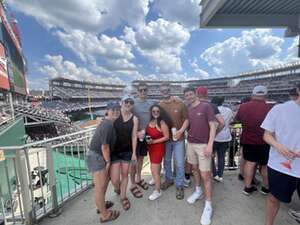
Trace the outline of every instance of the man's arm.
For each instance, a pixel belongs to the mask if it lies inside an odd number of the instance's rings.
[[[188,127],[189,126],[189,122],[188,119],[185,119],[185,120],[181,128],[177,131],[175,135],[175,139],[177,139],[177,140],[181,138],[184,132]]]
[[[299,155],[278,142],[275,137],[274,133],[273,133],[269,131],[265,130],[263,137],[264,141],[270,145],[274,148],[282,155],[286,158],[289,159],[294,159],[295,157],[299,157]]]
[[[215,121],[210,121],[209,124],[210,131],[209,132],[209,140],[207,146],[207,147],[204,152],[204,153],[206,157],[210,157],[212,153],[214,140],[216,135],[216,131],[217,129]]]

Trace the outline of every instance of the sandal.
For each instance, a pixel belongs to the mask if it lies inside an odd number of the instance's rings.
[[[146,190],[148,190],[148,185],[145,181],[144,179],[141,180],[138,182],[135,183],[143,189]]]
[[[143,196],[143,195],[137,186],[135,186],[131,188],[130,189],[131,192],[135,198],[142,198]]]
[[[119,217],[120,213],[119,211],[113,210],[109,210],[110,215],[109,216],[107,219],[104,219],[100,218],[100,222],[103,223],[115,220]]]
[[[115,204],[113,202],[109,201],[105,201],[105,205],[106,209],[112,208],[111,207]],[[96,213],[99,214],[100,214],[100,210],[98,209],[96,209]]]
[[[131,205],[130,204],[129,200],[127,200],[129,199],[125,197],[124,199],[121,199],[122,206],[125,211],[129,210]]]

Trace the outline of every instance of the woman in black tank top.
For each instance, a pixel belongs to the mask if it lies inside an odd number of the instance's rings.
[[[119,118],[114,122],[114,126],[116,133],[117,138],[116,143],[114,149],[111,154],[111,160],[112,164],[110,174],[111,172],[111,180],[114,187],[116,193],[120,194],[120,199],[124,210],[128,210],[130,207],[130,203],[127,197],[126,190],[127,190],[130,162],[135,162],[136,160],[137,131],[138,127],[138,119],[133,115],[132,110],[134,102],[132,98],[128,97],[122,98],[121,113]]]

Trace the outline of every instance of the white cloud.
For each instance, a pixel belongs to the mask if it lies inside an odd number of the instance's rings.
[[[8,4],[17,10],[29,16],[33,16],[38,22],[48,28],[62,28],[66,30],[77,29],[97,33],[101,32],[108,29],[113,29],[123,23],[127,24],[134,27],[141,27],[144,23],[145,17],[148,13],[149,9],[149,0],[124,0],[120,1],[116,0],[90,0],[86,1],[78,0],[20,0],[7,0]]]
[[[209,78],[209,74],[204,70],[200,69],[199,65],[198,64],[197,59],[192,60],[194,61],[190,61],[190,66],[192,67],[196,77],[198,77],[198,79],[205,79]]]
[[[288,53],[286,60],[288,62],[300,61],[299,60],[298,56],[299,42],[299,38],[297,37],[296,36],[293,40],[293,42],[289,48],[287,50],[287,55]]]
[[[119,39],[115,37],[109,37],[103,34],[98,37],[94,34],[79,30],[72,30],[68,32],[56,31],[55,33],[61,41],[64,46],[72,50],[83,62],[94,65],[101,61],[103,65],[101,66],[111,71],[135,70],[136,66],[129,61],[134,58],[134,56],[131,50],[131,46],[124,41]]]
[[[178,72],[182,70],[180,55],[182,51],[183,46],[187,43],[190,37],[190,34],[187,29],[186,29],[178,23],[170,22],[160,18],[160,19],[150,22],[145,26],[136,31],[136,32],[129,28],[125,28],[124,33],[123,39],[129,42],[137,48],[140,54],[147,58],[153,65],[156,71],[156,72],[164,74]]]
[[[49,78],[62,77],[75,80],[80,80],[93,82],[110,83],[116,84],[121,83],[125,83],[120,78],[116,77],[111,77],[98,75],[93,73],[87,69],[86,68],[77,66],[75,63],[67,60],[64,60],[63,56],[59,55],[55,56],[49,55],[45,55],[45,59],[48,64],[44,65],[39,68],[39,71],[47,77]]]
[[[189,29],[197,29],[199,26],[200,16],[200,11],[201,9],[199,5],[200,1],[201,0],[155,0],[154,3],[154,7],[160,12],[161,16],[167,20],[174,22],[177,22],[181,24],[185,27]]]
[[[255,69],[272,67],[281,63],[280,54],[282,51],[282,45],[284,41],[283,39],[272,35],[272,31],[268,29],[255,29],[250,31],[243,31],[240,37],[232,37],[207,49],[201,54],[201,58],[206,61],[208,65],[212,66],[215,73],[220,76],[229,75],[233,75],[242,72],[255,70]]]

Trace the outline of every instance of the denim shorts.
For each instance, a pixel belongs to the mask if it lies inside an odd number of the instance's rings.
[[[89,150],[86,155],[86,162],[87,168],[90,173],[92,173],[103,170],[105,169],[106,163],[104,160],[102,155],[96,152]]]
[[[113,152],[111,155],[111,162],[113,163],[117,163],[121,162],[125,163],[129,163],[131,162],[132,152]]]

